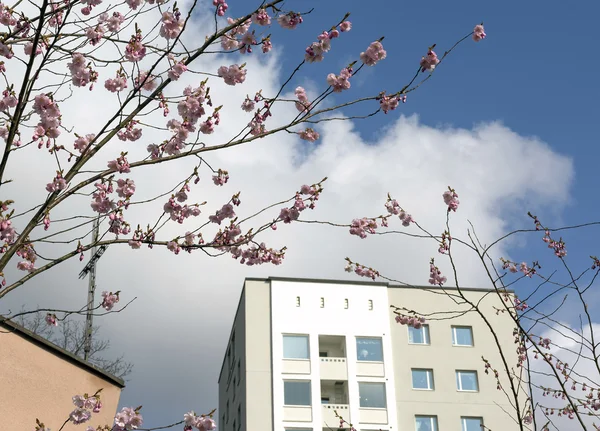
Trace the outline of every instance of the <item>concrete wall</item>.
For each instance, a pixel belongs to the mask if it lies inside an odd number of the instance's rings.
[[[369,284],[347,284],[319,282],[273,280],[271,281],[272,309],[273,368],[274,430],[281,431],[285,429],[304,428],[319,430],[325,428],[323,410],[321,406],[321,383],[319,350],[319,335],[344,336],[347,361],[349,410],[348,412],[356,428],[387,429],[396,425],[396,406],[394,390],[393,359],[389,317],[389,309],[386,286]],[[311,380],[312,412],[311,421],[284,421],[284,389],[283,380]],[[283,334],[309,334],[310,366],[311,374],[284,374],[283,345]],[[355,377],[359,374],[357,360],[356,337],[370,337],[382,337],[384,361],[380,366],[384,372],[377,375]],[[359,395],[358,382],[385,382],[388,411],[363,411],[359,407]],[[359,423],[370,419],[379,421],[370,425]],[[337,430],[338,421],[326,425]],[[382,424],[380,417],[383,413],[387,419]],[[348,308],[345,308],[345,298],[349,298]],[[297,297],[300,297],[300,307],[297,306]],[[373,309],[368,308],[372,301]]]
[[[493,367],[501,371],[502,365],[494,339],[481,317],[473,311],[449,320],[429,320],[430,345],[413,345],[408,343],[408,327],[394,322],[394,315],[390,313],[394,354],[394,371],[396,379],[396,398],[399,414],[398,429],[415,429],[415,415],[437,415],[439,429],[446,431],[461,431],[461,417],[482,417],[485,426],[494,429],[500,428],[504,431],[517,430],[517,426],[501,409],[511,410],[505,394],[497,389],[495,377],[484,374],[483,356],[491,362]],[[415,288],[390,288],[388,292],[391,305],[405,307],[425,314],[442,311],[463,311],[469,308],[466,304],[457,304],[440,290],[427,291]],[[497,315],[493,307],[503,308],[497,294],[478,291],[466,291],[466,297],[475,302],[481,299],[480,307],[485,310],[485,315],[495,329],[505,352],[511,359],[511,367],[516,363],[515,348],[512,335],[513,326],[507,314]],[[411,368],[433,369],[435,387],[434,391],[412,390]],[[478,375],[479,392],[461,392],[456,389],[455,370],[476,370]],[[472,326],[474,347],[461,347],[452,345],[452,325]],[[503,385],[509,391],[509,382],[503,378]]]
[[[91,395],[102,387],[101,398],[103,405],[100,413],[93,414],[91,421],[85,424],[95,426],[108,424],[112,426],[121,392],[119,385],[90,372],[86,367],[76,362],[67,360],[51,348],[33,342],[28,338],[8,327],[0,326],[0,430],[35,430],[36,417],[49,428],[58,430],[74,408],[72,401],[74,395],[87,393]],[[83,425],[76,426],[68,423],[62,430],[67,431],[81,430]]]
[[[270,286],[268,282],[246,280],[243,289],[225,353],[224,360],[219,379],[219,390],[218,429],[222,431],[242,431],[259,429],[272,430],[271,366],[270,315]]]

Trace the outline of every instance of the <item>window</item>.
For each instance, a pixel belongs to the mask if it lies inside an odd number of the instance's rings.
[[[434,390],[433,370],[429,369],[412,369],[412,385],[413,389]]]
[[[452,326],[452,342],[454,346],[473,346],[473,339],[472,328],[468,326]]]
[[[283,335],[283,357],[286,359],[309,359],[309,339],[308,335]]]
[[[319,357],[327,358],[328,356],[328,352],[319,352]]]
[[[369,310],[373,310],[373,302],[372,300],[368,300],[368,306]]]
[[[428,345],[430,344],[429,325],[423,325],[418,329],[408,325],[408,336],[409,344],[419,344]]]
[[[296,298],[296,307],[300,307],[300,298],[298,295]]]
[[[344,308],[347,309],[349,308],[349,302],[347,298],[344,301]]]
[[[385,383],[371,383],[359,382],[359,391],[360,407],[373,408],[386,408],[386,404]]]
[[[329,404],[330,400],[330,398],[328,397],[321,397],[321,404]]]
[[[438,431],[437,416],[415,416],[416,431]]]
[[[324,297],[321,297],[320,300],[320,307],[323,308],[324,308],[325,304],[325,302]]]
[[[463,417],[461,418],[462,426],[462,431],[483,431],[483,418]]]
[[[311,385],[310,381],[284,381],[284,404],[288,405],[311,406]]]
[[[457,389],[460,391],[477,391],[479,390],[478,386],[477,371],[456,371],[456,375]]]
[[[357,360],[362,361],[372,361],[383,362],[382,339],[377,337],[369,338],[360,338],[356,337],[357,356]]]

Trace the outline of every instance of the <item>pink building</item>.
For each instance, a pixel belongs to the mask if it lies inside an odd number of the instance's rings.
[[[72,402],[73,395],[93,394],[102,387],[101,398],[103,406],[100,413],[93,414],[92,419],[84,425],[66,424],[62,431],[83,431],[88,424],[94,427],[112,425],[119,401],[121,391],[125,381],[102,370],[20,326],[12,322],[2,321],[0,316],[0,430],[14,430],[33,431],[36,427],[36,418],[54,431],[60,429],[70,413],[75,407]]]

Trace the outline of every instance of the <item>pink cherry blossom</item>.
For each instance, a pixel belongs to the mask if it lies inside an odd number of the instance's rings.
[[[83,54],[79,53],[74,53],[72,56],[72,61],[67,64],[71,74],[73,85],[80,87],[85,87],[88,83],[92,83],[96,81],[98,76],[97,72],[93,71],[90,65],[86,65],[86,60]]]
[[[177,62],[169,69],[168,74],[168,78],[174,81],[177,81],[186,70],[187,72],[187,67],[183,61],[178,61],[180,62]]]
[[[310,103],[307,97],[305,89],[302,87],[297,87],[295,90],[295,94],[298,100],[299,101],[295,103],[295,105],[298,111],[302,112],[306,110],[310,105]]]
[[[431,259],[430,264],[430,274],[429,283],[433,285],[437,285],[441,286],[447,281],[446,277],[442,275],[441,271],[436,267],[434,263],[434,259]]]
[[[47,184],[46,186],[46,190],[51,193],[57,191],[63,190],[67,187],[67,183],[60,172],[58,172],[56,177],[54,178],[52,182]]]
[[[280,15],[277,19],[277,21],[282,28],[292,30],[296,28],[296,27],[304,21],[301,15],[295,12],[290,12],[284,15]]]
[[[99,18],[99,22],[105,24],[107,29],[111,32],[118,32],[122,23],[123,23],[126,17],[119,12],[113,12],[110,16],[106,13],[101,14]]]
[[[101,41],[105,31],[104,27],[99,24],[94,27],[90,27],[86,29],[86,36],[89,40],[91,45],[93,46],[97,45]]]
[[[349,21],[345,21],[341,23],[339,27],[341,32],[346,32],[351,30],[352,26],[351,22]]]
[[[117,159],[110,161],[107,163],[107,167],[111,170],[116,171],[120,173],[129,173],[130,171],[130,167],[128,162],[126,158],[126,153],[121,153],[121,154]]]
[[[483,40],[486,36],[486,34],[484,28],[482,24],[478,24],[480,25],[476,25],[473,31],[473,40],[476,42]]]
[[[266,10],[264,9],[260,9],[253,14],[252,15],[252,22],[259,25],[264,26],[270,25],[271,23],[271,19]]]
[[[432,72],[440,61],[438,58],[436,53],[431,49],[430,48],[426,56],[422,57],[421,62],[420,60],[421,71],[423,72],[428,71]]]
[[[380,41],[373,41],[369,46],[365,52],[361,52],[360,58],[363,63],[368,66],[372,66],[376,64],[380,61],[386,58],[387,54],[382,45]]]
[[[353,69],[348,67],[342,69],[339,75],[334,75],[336,74],[330,73],[327,77],[327,82],[332,88],[333,92],[341,92],[350,88],[351,85],[349,80],[352,75]]]
[[[74,143],[74,148],[80,152],[81,153],[83,153],[88,147],[91,141],[95,138],[95,134],[86,134],[85,136],[81,136],[75,135],[78,137],[77,138]]]
[[[134,126],[139,123],[135,120],[131,120],[125,128],[120,130],[117,134],[118,138],[123,141],[135,141],[141,138],[142,134],[142,129]]]
[[[218,209],[215,215],[213,215],[209,216],[209,221],[216,223],[220,225],[223,220],[227,218],[231,219],[235,217],[235,213],[231,204],[225,204],[219,211]]]
[[[228,3],[227,5],[226,0],[213,0],[213,5],[217,7],[216,12],[218,16],[224,16],[224,15],[228,8]]]
[[[72,424],[78,425],[86,422],[90,420],[91,418],[91,412],[85,409],[81,408],[77,408],[71,412],[69,416],[69,420],[74,423]]]
[[[454,211],[455,213],[459,205],[458,195],[456,194],[455,190],[449,187],[449,190],[443,193],[443,198],[446,205],[448,206],[447,211],[449,212]]]
[[[58,326],[57,317],[55,314],[47,313],[45,320],[48,326]]]
[[[306,140],[310,142],[314,142],[319,139],[319,133],[314,130],[314,129],[310,128],[306,128],[306,129],[298,133],[301,139]]]
[[[228,172],[223,170],[219,169],[216,175],[215,174],[212,178],[215,185],[222,186],[227,183],[227,182],[229,178]]]
[[[119,292],[113,293],[114,292],[103,291],[102,293],[102,297],[103,299],[101,305],[106,311],[111,311],[114,307],[115,304],[119,302]]]
[[[118,179],[117,182],[118,187],[117,187],[116,191],[119,197],[123,198],[128,199],[133,196],[136,187],[134,181],[130,179]]]
[[[360,237],[361,239],[365,239],[367,236],[367,234],[374,234],[378,226],[376,220],[367,218],[363,218],[361,219],[355,219],[353,220],[349,231],[351,235],[355,235]]]
[[[114,426],[113,431],[125,431],[134,430],[140,427],[143,423],[143,419],[139,411],[129,407],[124,407],[121,411],[117,413],[114,419]]]
[[[228,85],[234,86],[234,85],[242,83],[245,81],[246,73],[247,71],[241,66],[235,64],[228,67],[222,66],[218,69],[217,74],[224,79],[224,82]]]
[[[142,37],[141,30],[138,29],[135,35],[132,36],[128,44],[125,49],[125,59],[131,62],[137,62],[141,60],[145,57],[146,53],[146,49],[142,42],[141,43]]]
[[[119,70],[115,78],[110,78],[106,80],[104,85],[107,90],[111,92],[119,92],[125,89],[128,85],[128,81],[127,77],[122,70]]]
[[[183,28],[184,21],[180,19],[180,14],[178,9],[175,9],[174,12],[163,12],[161,21],[162,23],[160,30],[160,35],[168,40],[177,38],[181,32]]]

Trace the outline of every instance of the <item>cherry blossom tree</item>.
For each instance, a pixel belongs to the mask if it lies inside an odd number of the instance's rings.
[[[298,220],[302,212],[314,209],[324,189],[325,179],[304,184],[255,213],[244,213],[241,192],[231,193],[215,203],[193,202],[188,198],[193,189],[225,186],[231,176],[226,166],[212,166],[210,156],[216,151],[242,146],[275,134],[291,134],[311,143],[319,139],[319,124],[325,121],[363,120],[396,110],[406,97],[430,79],[447,56],[463,41],[481,41],[486,35],[482,24],[476,26],[438,57],[432,44],[415,63],[415,74],[409,82],[376,94],[360,94],[351,84],[363,70],[387,59],[383,37],[352,49],[353,62],[324,76],[316,93],[296,85],[304,70],[316,62],[321,62],[352,27],[348,14],[332,18],[331,27],[317,35],[306,35],[307,47],[276,94],[266,94],[259,88],[249,88],[244,100],[230,100],[220,95],[227,86],[242,86],[252,71],[247,59],[268,55],[281,33],[300,29],[312,11],[293,10],[282,0],[262,2],[239,17],[227,17],[229,5],[223,0],[189,0],[182,3],[164,0],[126,0],[110,4],[102,0],[44,0],[26,3],[19,0],[11,4],[0,3],[0,23],[5,29],[0,35],[0,68],[5,84],[0,103],[0,135],[2,139],[0,169],[0,301],[42,273],[71,259],[82,259],[96,247],[165,247],[174,254],[198,252],[205,256],[229,255],[244,265],[281,264],[285,255],[286,245],[270,246],[260,241],[261,233]],[[65,423],[88,424],[102,407],[101,393],[74,396],[74,411],[65,414]],[[136,429],[142,425],[141,408],[124,408],[105,429]],[[105,290],[92,313],[103,314],[124,310],[119,304],[126,292]],[[183,419],[184,429],[213,430],[212,413],[197,415],[191,411]],[[87,313],[85,306],[78,310],[44,310],[47,325],[57,325],[69,315]],[[212,16],[202,29],[190,24],[193,13],[210,8]],[[225,114],[231,106],[248,114],[244,124],[229,124]],[[376,228],[373,221],[358,221],[353,232],[361,236]],[[161,179],[158,185],[142,179],[141,172]],[[219,59],[221,66],[207,69],[207,58]],[[96,219],[101,227],[98,239],[93,234]],[[46,430],[41,417],[35,430]],[[413,219],[406,214],[402,221],[409,225]],[[214,214],[203,209],[216,204]],[[1,319],[15,318],[10,313]]]
[[[590,307],[597,293],[596,279],[600,273],[600,259],[593,255],[585,265],[567,260],[567,244],[563,236],[578,230],[598,228],[600,221],[572,226],[552,227],[543,223],[536,215],[528,212],[532,227],[512,231],[486,245],[478,236],[475,226],[469,222],[464,238],[451,228],[460,204],[458,192],[449,186],[446,191],[440,191],[439,209],[445,213],[445,225],[437,232],[418,223],[418,215],[411,214],[389,195],[384,203],[385,212],[377,216],[357,218],[348,223],[302,219],[298,222],[323,224],[344,229],[361,240],[382,235],[399,236],[399,243],[410,238],[431,242],[432,253],[438,256],[429,261],[429,275],[424,272],[423,277],[431,287],[418,287],[436,296],[442,293],[451,299],[449,308],[425,312],[398,304],[391,305],[397,323],[418,328],[430,321],[455,319],[467,313],[476,315],[495,344],[498,354],[496,359],[481,357],[481,369],[506,397],[512,409],[505,412],[507,422],[515,423],[520,430],[600,430],[600,357],[598,337],[598,324],[594,323],[594,310]],[[499,328],[491,322],[489,311],[480,300],[474,300],[462,282],[456,257],[457,251],[466,249],[481,265],[488,283],[477,288],[489,288],[489,294],[499,297],[493,310],[496,315],[506,315],[512,328]],[[533,235],[540,245],[538,257],[531,261],[515,261],[496,253],[499,246],[519,235]],[[345,270],[359,276],[409,286],[414,285],[377,270],[377,262],[356,262],[347,256]],[[508,349],[499,340],[499,332],[513,329],[514,348]],[[563,312],[577,317],[578,325],[570,324]],[[339,427],[354,429],[342,416]],[[450,272],[443,273],[438,262],[443,262]],[[485,424],[484,429],[495,429],[498,424]]]

